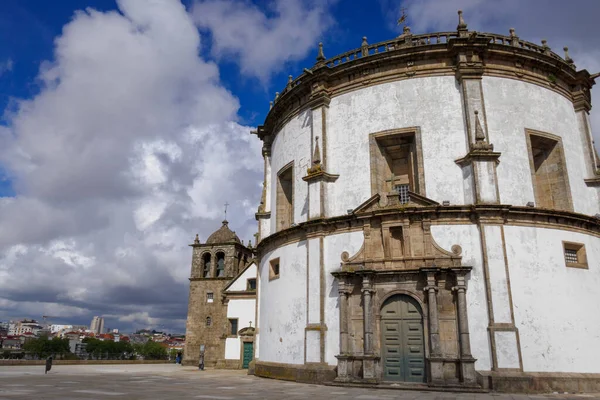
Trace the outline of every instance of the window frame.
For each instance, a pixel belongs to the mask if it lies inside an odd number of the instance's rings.
[[[207,316],[205,320],[205,327],[208,328],[212,327],[212,318],[211,316]]]
[[[249,278],[248,277],[247,282],[246,290],[249,291],[255,292],[256,291],[257,279],[255,278]],[[253,290],[250,286],[250,281],[254,281],[254,287]]]
[[[278,257],[269,261],[269,281],[277,279],[281,278],[280,277],[280,258]]]
[[[540,193],[540,189],[537,184],[538,178],[535,166],[535,158],[533,153],[532,140],[532,136],[538,138],[537,140],[549,142],[551,141],[556,143],[552,147],[551,153],[557,152],[554,156],[558,157],[562,170],[561,179],[564,186],[562,191],[566,197],[566,201],[562,201],[560,205],[556,203],[559,201],[552,199],[552,207],[549,209],[554,209],[568,211],[573,211],[573,201],[566,158],[563,144],[562,137],[549,133],[527,128],[525,128],[525,132],[531,177],[531,184],[536,207],[545,208],[550,208],[545,206],[548,201],[542,201]]]
[[[294,222],[294,205],[295,195],[294,197],[295,188],[294,161],[291,161],[281,168],[277,173],[275,196],[275,231],[278,231],[290,228]],[[286,220],[282,220],[279,212],[281,208],[280,199],[282,197],[286,197],[282,184],[282,176],[289,173],[290,175],[291,186],[290,201],[286,203],[289,208],[287,211],[287,216]]]
[[[585,244],[575,242],[563,241],[563,260],[567,268],[589,269],[586,251]],[[577,263],[567,262],[566,250],[575,251],[577,256]]]
[[[239,327],[239,318],[228,318],[228,337],[238,337]],[[235,333],[232,333],[232,327],[233,329],[232,321],[235,321],[236,326],[236,330]]]
[[[216,260],[215,277],[218,278],[222,278],[226,277],[226,264],[225,259],[226,261],[226,256],[224,251],[218,251],[215,255]],[[220,268],[219,263],[219,255],[222,254],[222,259],[223,263],[222,264],[222,268]],[[222,272],[222,275],[219,275],[220,272]]]
[[[206,292],[206,302],[209,303],[213,303],[214,301],[214,292]]]
[[[205,278],[210,278],[211,273],[212,261],[212,254],[209,252],[205,252],[201,255],[202,267],[202,277]],[[207,266],[207,258],[208,260],[208,269]]]
[[[376,132],[369,134],[370,171],[371,185],[371,196],[380,193],[393,193],[393,181],[392,184],[392,191],[388,192],[386,190],[388,176],[383,176],[383,168],[380,164],[385,163],[388,169],[394,168],[389,162],[381,142],[390,139],[412,137],[412,146],[414,146],[413,161],[411,168],[412,189],[409,184],[409,190],[426,197],[425,185],[424,164],[420,127],[409,127],[404,128],[387,130]]]

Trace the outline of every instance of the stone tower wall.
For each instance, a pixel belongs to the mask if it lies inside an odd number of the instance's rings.
[[[186,327],[186,342],[184,360],[184,365],[198,365],[200,350],[200,345],[205,344],[205,366],[215,366],[217,361],[224,358],[226,337],[228,328],[227,311],[227,305],[223,303],[222,293],[224,289],[232,280],[247,264],[243,264],[243,256],[249,262],[252,257],[252,252],[241,244],[229,243],[231,244],[199,245],[193,245],[193,249],[187,322]],[[214,277],[216,272],[216,256],[217,252],[223,252],[225,256],[225,277],[218,278]],[[202,256],[207,253],[211,254],[212,265],[210,278],[203,278]],[[209,292],[213,292],[213,302],[207,302],[207,296]],[[209,316],[211,320],[211,327],[206,327],[206,320]],[[238,261],[240,253],[242,257],[242,262]]]

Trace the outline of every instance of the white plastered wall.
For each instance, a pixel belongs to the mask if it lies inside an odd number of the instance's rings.
[[[259,297],[259,328],[260,334],[258,338],[259,344],[261,361],[294,364],[304,364],[304,335],[307,311],[306,300],[307,291],[306,280],[307,245],[305,240],[284,246],[262,256],[259,271],[260,276]],[[280,275],[277,279],[269,280],[269,261],[279,257]]]
[[[489,139],[494,146],[494,150],[502,153],[497,170],[501,203],[524,206],[531,201],[535,201],[532,183],[525,129],[533,129],[553,134],[562,138],[573,204],[575,212],[591,215],[600,212],[596,189],[585,186],[584,178],[588,177],[585,154],[590,151],[582,144],[577,117],[571,101],[552,91],[533,84],[511,79],[491,77],[483,77],[483,84]]]
[[[362,231],[345,233],[324,237],[325,288],[326,286],[325,299],[325,322],[327,326],[325,352],[325,362],[331,365],[337,365],[337,360],[334,356],[339,354],[339,297],[337,279],[330,272],[340,271],[341,261],[341,255],[345,250],[351,256],[357,253],[363,244],[364,240],[364,235]]]
[[[256,299],[230,299],[228,304],[227,313],[227,319],[238,319],[238,330],[249,327],[251,323],[255,327],[255,313]],[[225,348],[225,359],[240,359],[240,351],[241,341],[239,337],[237,338],[227,338]]]
[[[411,79],[371,86],[335,97],[331,101],[328,112],[327,129],[327,148],[328,172],[340,175],[338,180],[329,189],[325,215],[329,217],[345,214],[348,209],[353,209],[371,197],[370,171],[369,134],[385,130],[419,126],[421,131],[426,191],[426,196],[439,202],[448,200],[453,204],[464,204],[462,169],[454,161],[466,154],[466,137],[459,83],[452,76]]]
[[[491,358],[489,338],[487,327],[489,323],[487,307],[485,279],[481,249],[481,242],[478,227],[474,225],[431,225],[432,238],[444,249],[449,249],[456,244],[460,245],[462,249],[462,265],[471,266],[472,270],[468,276],[466,297],[471,349],[473,355],[476,359],[475,368],[479,371],[491,371]]]
[[[505,234],[516,325],[519,330],[524,370],[528,372],[563,372],[600,373],[600,314],[597,310],[600,298],[600,238],[568,231],[527,227],[505,226]],[[585,244],[589,269],[568,268],[565,264],[562,240]]]
[[[227,291],[235,292],[236,291],[247,291],[247,280],[252,278],[256,278],[257,270],[256,264],[253,262],[235,281],[231,283],[231,284],[227,289]]]
[[[274,233],[278,231],[276,227],[277,216],[276,197],[278,181],[277,173],[290,162],[294,162],[293,198],[294,218],[293,222],[297,224],[306,221],[308,217],[308,188],[306,183],[301,178],[306,175],[307,168],[310,166],[311,154],[310,147],[312,123],[312,113],[310,109],[302,112],[287,123],[283,127],[277,134],[272,144],[271,151],[271,166],[270,193],[266,194],[270,196],[271,214],[270,222],[271,226],[269,233]]]

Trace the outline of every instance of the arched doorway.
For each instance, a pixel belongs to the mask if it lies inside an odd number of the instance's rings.
[[[381,343],[383,367],[383,381],[425,382],[425,359],[423,325],[423,314],[419,303],[411,297],[406,295],[394,295],[386,300],[382,306],[381,313]]]

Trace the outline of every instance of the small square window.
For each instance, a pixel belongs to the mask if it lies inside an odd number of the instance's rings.
[[[233,336],[237,336],[238,328],[238,319],[229,319],[229,324],[230,330],[229,334]]]
[[[279,278],[280,269],[280,265],[279,258],[277,258],[270,261],[269,281],[270,280],[271,280]]]
[[[206,320],[206,327],[210,327],[212,325],[212,321],[211,317],[207,317]]]
[[[581,268],[588,269],[587,258],[584,244],[568,242],[563,242],[564,255],[565,261],[567,267],[577,268]]]
[[[250,291],[255,291],[256,289],[256,279],[254,278],[252,278],[247,280],[247,290]]]
[[[207,292],[206,296],[207,302],[208,303],[212,303],[213,301],[213,292]]]

